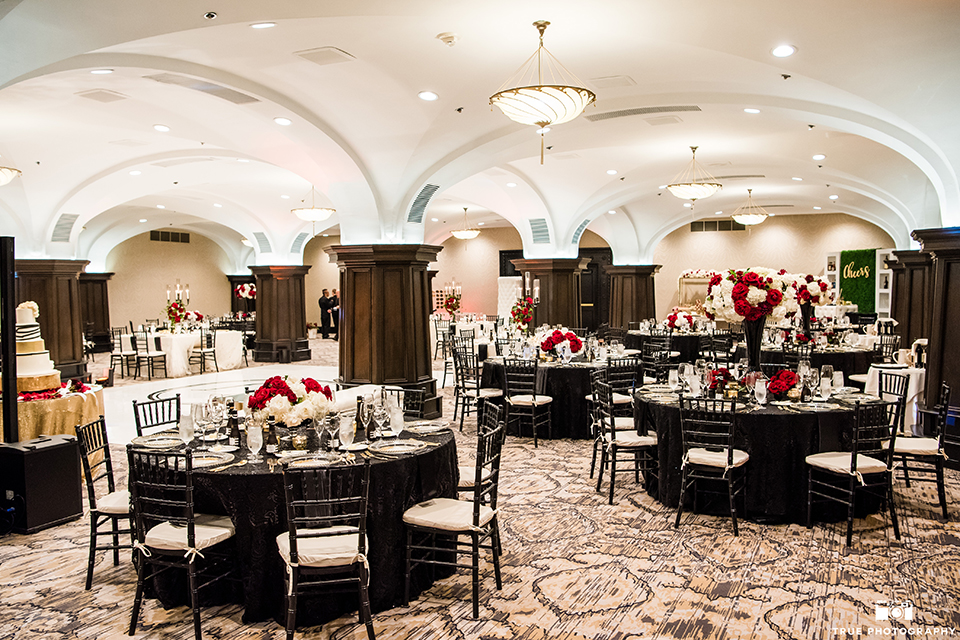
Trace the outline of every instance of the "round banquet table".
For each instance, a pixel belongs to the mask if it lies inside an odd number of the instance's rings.
[[[590,377],[592,371],[605,365],[599,362],[595,363],[578,362],[567,366],[556,363],[540,363],[537,370],[536,389],[537,393],[549,396],[553,399],[551,403],[551,426],[553,439],[569,438],[576,439],[588,439],[592,438],[588,405],[586,398],[591,392]],[[481,387],[502,389],[506,393],[505,371],[502,358],[488,358],[483,363]],[[538,433],[538,438],[547,439],[548,433],[542,428]],[[494,398],[495,402],[503,400]]]
[[[276,537],[287,530],[286,510],[281,465],[272,470],[265,460],[219,471],[194,470],[195,499],[198,512],[229,515],[235,527],[236,557],[242,579],[242,592],[229,585],[210,587],[217,592],[204,596],[214,601],[238,601],[244,605],[243,621],[247,623],[273,619],[283,623],[285,613],[284,590],[284,564],[277,551]],[[376,613],[403,604],[406,535],[401,516],[406,509],[422,501],[439,497],[456,498],[459,479],[455,439],[450,431],[443,432],[419,437],[403,431],[401,438],[417,438],[436,443],[415,454],[400,456],[389,460],[371,459],[367,528],[371,610]],[[343,593],[320,592],[317,596],[298,596],[297,627],[321,624],[358,609],[356,590]],[[189,603],[189,593],[184,575],[154,578],[154,590],[165,608]],[[414,595],[429,587],[432,582],[429,572],[415,570],[411,587]],[[242,446],[237,456],[247,457],[248,450]],[[451,572],[436,571],[437,579]]]
[[[786,411],[768,404],[765,408],[738,413],[735,425],[734,446],[748,453],[744,502],[738,502],[738,515],[754,521],[775,523],[788,522],[805,524],[808,486],[805,456],[824,451],[850,450],[849,441],[853,427],[853,412],[848,406],[834,411],[810,412]],[[646,417],[658,434],[659,482],[649,483],[647,489],[649,494],[666,506],[676,508],[679,502],[682,477],[681,464],[683,458],[679,406],[650,401],[644,393],[635,394],[635,421],[639,429]],[[838,504],[816,503],[814,511],[814,521],[845,519],[845,508]],[[875,512],[880,506],[863,495],[858,498],[857,514]],[[730,513],[726,494],[715,498],[716,509],[707,509],[722,515]],[[692,504],[691,491],[687,499]]]
[[[694,363],[699,357],[701,338],[710,334],[699,332],[692,332],[690,333],[671,333],[670,338],[670,350],[679,352],[677,362]],[[642,346],[646,339],[650,337],[649,333],[642,332],[638,330],[630,330],[625,334],[624,345],[630,349],[642,350]]]
[[[166,354],[167,376],[172,378],[190,375],[191,371],[189,360],[194,349],[199,347],[201,337],[200,332],[195,331],[177,334],[166,332],[153,333],[148,336],[153,338],[157,347]],[[243,333],[235,330],[224,330],[216,332],[215,349],[217,360],[217,367],[221,370],[226,370],[238,368],[242,361]],[[124,335],[121,339],[125,349],[135,350],[133,343],[133,335]]]
[[[811,367],[819,368],[828,364],[834,367],[834,371],[842,371],[846,376],[866,373],[874,361],[881,358],[881,352],[857,347],[844,347],[834,350],[824,351],[818,348],[811,355]],[[761,363],[784,364],[783,350],[774,347],[762,347],[761,352]],[[740,346],[737,351],[737,359],[746,357],[745,347]]]

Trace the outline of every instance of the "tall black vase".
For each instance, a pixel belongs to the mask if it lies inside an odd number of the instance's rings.
[[[813,314],[813,305],[809,304],[800,304],[800,308],[802,320],[802,326],[804,335],[809,339],[811,336],[811,332],[810,325]]]
[[[760,357],[763,333],[766,320],[766,315],[757,320],[744,320],[742,324],[746,345],[746,349],[749,366],[750,371],[760,371]]]

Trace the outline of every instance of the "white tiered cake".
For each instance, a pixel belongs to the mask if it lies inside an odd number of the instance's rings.
[[[61,386],[60,372],[56,370],[47,350],[32,308],[26,305],[21,305],[16,310],[17,392],[33,392],[57,388]]]

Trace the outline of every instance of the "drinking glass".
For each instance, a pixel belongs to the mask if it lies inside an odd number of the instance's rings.
[[[739,360],[738,365],[738,372],[739,370],[738,377],[742,377],[748,372],[749,366],[749,359],[745,357]]]
[[[335,415],[328,418],[326,417],[320,418],[322,424],[327,435],[327,449],[332,452],[335,448],[334,443],[335,436],[336,436],[340,426],[339,421]]]
[[[207,417],[206,406],[203,402],[192,405],[191,410],[191,416],[193,424],[195,428],[195,435],[200,435],[203,442],[205,442],[206,428],[208,424]],[[199,447],[202,449],[207,448],[204,446]]]
[[[826,379],[832,382],[834,377],[834,366],[826,364],[821,367],[820,376],[821,381]]]
[[[248,458],[252,461],[260,461],[259,453],[263,445],[263,419],[259,415],[250,419],[246,432],[246,441],[250,454]]]
[[[804,358],[799,361],[797,371],[797,375],[801,378],[806,379],[810,375],[811,367],[809,359]]]
[[[754,385],[754,395],[757,402],[761,405],[766,404],[767,390],[767,381],[762,376],[758,376]]]
[[[824,400],[828,400],[832,392],[832,377],[821,376],[820,383],[820,395]]]
[[[368,394],[363,397],[361,406],[360,415],[357,416],[357,425],[358,429],[363,429],[363,433],[366,434],[373,415],[374,406],[372,394]]]
[[[339,438],[341,443],[344,447],[348,447],[353,444],[355,435],[354,417],[352,415],[344,413],[336,416],[339,420]]]
[[[832,387],[838,389],[844,387],[844,373],[841,371],[835,371],[833,375],[833,382]]]
[[[668,372],[667,384],[671,389],[672,391],[676,391],[680,385],[679,377],[679,373],[677,369],[670,369]]]
[[[193,420],[190,416],[183,416],[179,422],[178,427],[179,438],[183,441],[184,445],[188,445],[195,437],[195,432]]]
[[[820,372],[816,368],[812,368],[808,374],[807,378],[809,386],[813,390],[817,389],[820,385]]]
[[[384,432],[384,427],[387,423],[389,419],[389,415],[385,406],[381,403],[374,408],[373,419],[376,425],[376,432],[380,438],[386,435]]]

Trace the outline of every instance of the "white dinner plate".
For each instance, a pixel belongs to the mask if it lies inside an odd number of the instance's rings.
[[[330,466],[337,464],[343,461],[343,457],[339,455],[332,456],[330,455],[312,455],[308,457],[294,459],[288,464],[288,468],[294,469],[311,468],[316,468]]]
[[[349,445],[342,444],[339,446],[339,450],[344,451],[353,452],[366,450],[369,444],[361,442],[362,443],[353,443]]]
[[[237,451],[239,447],[234,445],[218,445],[220,444],[210,447],[209,451],[216,453],[229,453]]]
[[[662,403],[674,403],[678,402],[679,397],[677,394],[669,393],[664,394],[658,394],[648,395],[646,399],[653,402]]]
[[[146,448],[155,449],[168,449],[177,447],[183,444],[179,437],[157,434],[155,435],[137,437],[132,440],[132,444]]]
[[[450,429],[447,425],[437,424],[425,424],[420,426],[405,426],[405,430],[406,430],[419,435],[432,434]]]
[[[277,457],[283,460],[309,456],[316,455],[315,452],[312,452],[304,450],[288,449],[290,450],[281,450],[276,453]]]
[[[796,403],[793,408],[800,411],[818,412],[829,411],[833,411],[841,408],[840,405],[829,403]]]
[[[652,384],[643,386],[640,390],[646,393],[668,393],[674,391],[669,385],[663,384]]]
[[[227,434],[205,434],[201,439],[206,442],[211,442],[215,441],[224,440],[228,438]]]

